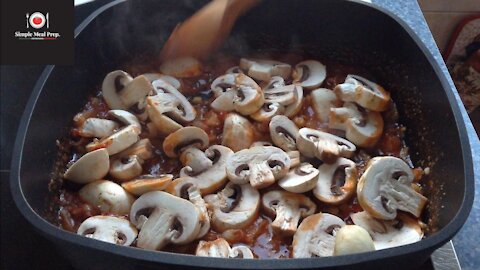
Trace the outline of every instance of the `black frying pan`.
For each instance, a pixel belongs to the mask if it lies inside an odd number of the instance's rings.
[[[66,135],[73,117],[82,107],[88,95],[93,93],[105,74],[138,55],[155,56],[175,25],[203,5],[206,1],[150,0],[124,2],[119,0],[100,8],[76,29],[76,66],[48,66],[39,78],[24,113],[16,141],[11,171],[11,184],[13,196],[19,209],[38,231],[53,242],[76,267],[84,269],[146,269],[164,267],[170,269],[224,268],[259,269],[303,269],[327,267],[335,269],[405,269],[421,265],[434,250],[452,238],[466,220],[473,201],[474,187],[472,159],[465,127],[457,103],[446,79],[431,55],[422,43],[404,23],[388,12],[361,2],[330,0],[265,0],[240,20],[223,49],[230,54],[243,55],[261,50],[300,51],[364,68],[372,72],[381,84],[391,91],[400,113],[402,123],[407,126],[407,140],[413,160],[419,167],[431,166],[430,180],[434,187],[427,190],[430,203],[423,218],[432,231],[426,239],[410,245],[362,254],[323,258],[276,260],[248,260],[218,259],[149,251],[128,247],[121,247],[79,236],[59,229],[41,217],[45,211],[50,175],[56,156],[55,140]]]

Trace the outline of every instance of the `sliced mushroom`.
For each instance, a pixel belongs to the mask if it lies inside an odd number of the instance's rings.
[[[193,147],[188,147],[183,151],[182,151],[180,156],[180,160],[185,167],[181,169],[185,170],[185,174],[192,175],[197,175],[203,172],[211,167],[213,163],[212,160],[207,157],[203,151],[197,148]]]
[[[102,148],[85,154],[68,168],[64,174],[64,178],[79,184],[86,184],[103,178],[108,172],[110,165],[109,157],[107,149]]]
[[[121,186],[128,192],[137,196],[140,196],[148,192],[153,191],[161,191],[166,189],[172,181],[174,175],[168,174],[164,174],[160,175],[142,175],[134,179],[134,180],[122,183]]]
[[[197,185],[202,195],[213,193],[226,183],[227,179],[226,166],[226,162],[229,157],[233,155],[233,151],[226,147],[219,145],[214,145],[205,150],[204,157],[211,161],[211,165],[207,167],[200,171],[192,170],[192,163],[196,161],[193,160],[184,162],[185,167],[181,169],[180,174],[181,177],[185,177],[188,176],[195,179]]]
[[[109,72],[105,78],[102,85],[102,94],[110,109],[127,109],[144,99],[153,89],[151,84],[146,77],[142,76],[142,75],[132,79],[129,74],[120,70]]]
[[[297,150],[296,143],[296,139],[298,135],[298,129],[294,122],[287,117],[282,115],[277,116],[273,117],[269,124],[270,135],[273,142],[277,147],[279,147],[285,151],[290,151]]]
[[[109,173],[112,177],[121,182],[124,182],[132,179],[142,174],[142,165],[143,161],[135,155],[131,156],[126,156],[119,159],[113,160],[110,168]]]
[[[404,214],[399,214],[396,219],[389,221],[380,220],[376,219],[364,211],[356,213],[350,215],[355,224],[364,228],[371,235],[376,250],[378,250],[400,246],[409,244],[420,241],[424,236],[418,221]]]
[[[391,99],[390,97],[390,93],[386,91],[383,87],[375,83],[357,75],[348,75],[344,83],[336,86],[334,90],[337,96],[342,100],[346,102],[354,102],[367,109],[370,110],[379,112],[384,111],[388,108]]]
[[[200,228],[200,215],[197,207],[187,200],[172,195],[162,191],[154,191],[144,194],[134,202],[131,208],[130,215],[131,222],[137,226],[140,230],[137,240],[137,246],[141,248],[152,250],[160,250],[168,244],[186,244],[193,241],[198,235]]]
[[[252,259],[254,259],[254,256],[251,250],[251,249],[246,246],[242,245],[238,245],[234,247],[230,250],[229,258],[233,258]]]
[[[278,182],[279,186],[288,191],[296,193],[303,193],[312,190],[317,184],[317,179],[319,176],[319,170],[315,168],[309,163],[303,163],[296,167],[290,170],[290,172]]]
[[[343,203],[350,199],[356,192],[358,173],[355,162],[345,158],[339,158],[332,164],[323,163],[318,169],[319,175],[313,192],[316,198],[322,202],[335,205]]]
[[[92,216],[82,222],[77,231],[77,234],[90,238],[118,245],[127,246],[131,245],[137,236],[138,232],[136,228],[127,220],[122,218],[111,216]]]
[[[197,59],[190,57],[183,57],[179,58],[173,59],[162,63],[159,68],[160,72],[178,78],[185,78],[192,77],[200,75],[202,71],[202,67],[201,63]]]
[[[311,158],[315,157],[327,163],[333,163],[339,157],[351,157],[356,150],[356,146],[349,141],[334,135],[324,132],[308,128],[301,128],[299,131],[296,141],[298,150],[304,155]]]
[[[268,88],[268,87],[263,89],[263,91],[264,97],[266,102],[271,102],[278,103],[284,106],[290,105],[296,101],[296,86],[294,85],[285,85],[287,86],[274,87]]]
[[[260,204],[260,196],[259,192],[248,184],[240,185],[230,182],[229,182],[224,189],[216,194],[207,195],[204,199],[211,214],[212,227],[217,231],[222,232],[229,229],[239,229],[244,228],[251,224],[256,219]]]
[[[333,255],[335,256],[366,252],[375,250],[374,242],[368,232],[363,228],[359,226],[355,225],[346,225],[339,230],[336,235],[335,240],[335,245]]]
[[[303,89],[302,87],[297,85],[298,86],[295,86],[294,94],[295,96],[295,102],[287,106],[286,106],[285,110],[284,115],[288,117],[292,117],[298,113],[301,110],[303,102]]]
[[[134,200],[133,196],[128,193],[119,185],[113,182],[105,180],[97,180],[86,185],[80,189],[78,194],[82,199],[90,204],[99,208],[102,214],[107,214],[125,215],[129,213],[131,207]]]
[[[314,109],[319,120],[323,123],[327,123],[329,120],[330,109],[335,108],[341,106],[341,102],[337,98],[336,94],[332,90],[324,88],[319,88],[311,92],[312,101],[312,105]]]
[[[268,81],[274,76],[279,76],[285,79],[289,79],[291,72],[291,66],[287,64],[276,61],[271,60],[257,59],[250,59],[242,58],[239,65],[241,69],[245,71],[249,76],[255,79],[263,81]]]
[[[293,245],[293,258],[304,258],[321,257],[332,256],[335,244],[335,237],[336,233],[341,227],[345,226],[343,220],[336,216],[326,213],[319,213],[307,217],[300,224],[293,238],[292,247]]]
[[[178,123],[162,113],[163,110],[158,106],[155,105],[155,100],[147,97],[147,102],[150,104],[147,107],[148,116],[152,122],[156,132],[161,133],[159,134],[167,135],[178,130],[182,128],[182,125]]]
[[[291,193],[286,191],[282,191],[274,190],[275,191],[270,191],[264,194],[262,198],[262,204],[267,214],[275,217],[275,219],[271,225],[274,230],[282,234],[290,236],[295,234],[300,218],[304,218],[315,213],[316,207],[315,203],[311,201],[308,197],[302,194]]]
[[[264,102],[264,98],[263,93],[257,83],[249,77],[243,74],[226,74],[214,80],[211,86],[212,90],[215,94],[216,98],[211,104],[211,107],[216,110],[225,111],[230,111],[234,110],[243,115],[249,115],[254,113],[260,109]]]
[[[197,239],[201,238],[209,232],[210,228],[210,217],[208,213],[206,204],[204,200],[201,195],[200,190],[196,184],[202,181],[189,177],[182,177],[174,180],[171,184],[166,191],[178,197],[188,200],[194,204],[198,209],[200,214],[200,218],[199,220],[201,227],[197,237]]]
[[[193,121],[196,116],[195,110],[185,96],[174,87],[165,81],[160,79],[152,82],[156,95],[148,98],[149,99],[154,99],[156,102],[151,102],[152,106],[157,106],[160,111],[176,121],[184,123]]]
[[[270,142],[266,141],[255,141],[257,142],[253,142],[250,147],[251,149],[251,147],[260,146],[272,146],[274,145]]]
[[[172,158],[177,157],[186,149],[190,147],[195,147],[201,149],[205,149],[209,143],[209,139],[207,133],[203,130],[197,127],[192,126],[188,126],[180,129],[174,132],[167,136],[163,142],[163,149],[166,155]]]
[[[414,177],[411,168],[402,160],[395,157],[386,156],[384,157],[376,157],[370,160],[365,171],[358,182],[357,191],[358,200],[363,209],[376,218],[387,220],[393,220],[397,215],[397,210],[409,212],[418,217],[421,215],[422,210],[427,202],[427,198],[414,190],[411,186]]]
[[[89,118],[84,121],[82,125],[79,129],[80,136],[85,137],[92,137],[101,138],[109,136],[115,132],[115,130],[119,128],[119,124],[113,121],[107,119],[93,118]]]
[[[308,60],[300,62],[296,65],[292,75],[293,79],[293,82],[299,84],[303,87],[310,90],[314,89],[318,87],[322,84],[326,77],[326,68],[323,64],[318,61],[314,60]]]
[[[137,117],[131,113],[127,111],[123,110],[110,110],[108,113],[108,115],[117,119],[125,124],[126,126],[131,125],[135,127],[141,132],[141,126],[139,121]]]
[[[285,110],[284,106],[278,103],[274,102],[265,102],[263,106],[256,112],[250,115],[251,118],[258,122],[267,122],[271,120],[274,116],[278,115],[283,114]]]
[[[367,111],[353,103],[346,102],[342,108],[331,108],[329,118],[329,128],[346,130],[346,138],[358,146],[363,147],[371,147],[375,145],[383,133],[384,124],[383,119],[380,113],[371,111]]]
[[[145,76],[150,82],[152,82],[158,80],[163,80],[164,82],[169,84],[173,86],[174,88],[179,89],[181,88],[181,82],[177,79],[175,77],[159,73],[146,73],[141,75]]]
[[[123,151],[114,156],[120,158],[125,157],[132,156],[134,155],[143,160],[147,160],[153,157],[154,155],[154,151],[153,146],[148,138],[145,138],[140,140],[134,144]]]
[[[288,173],[291,162],[289,156],[279,148],[271,146],[260,146],[242,150],[234,154],[227,160],[226,165],[227,175],[231,182],[242,184],[250,182],[251,186],[257,189],[264,188],[273,184],[277,180],[283,178]]]
[[[227,258],[236,258],[253,259],[253,254],[251,250],[247,246],[241,245],[231,248],[229,244],[225,239],[221,238],[217,238],[216,240],[212,241],[200,241],[197,246],[195,255],[200,256],[208,257]]]
[[[235,113],[229,113],[225,119],[222,137],[222,145],[227,146],[235,152],[245,149],[249,148],[254,141],[254,128],[249,120]],[[241,138],[241,140],[238,139]]]
[[[226,70],[225,74],[239,73],[243,73],[243,71],[241,70],[239,66],[234,66]]]
[[[286,152],[288,156],[289,156],[291,160],[291,164],[290,168],[294,168],[300,165],[301,163],[301,157],[300,152],[295,150],[296,151],[290,151]]]
[[[86,149],[90,152],[102,148],[106,148],[110,156],[118,153],[126,149],[135,143],[139,140],[139,135],[140,131],[133,125],[129,125],[121,129],[108,137],[98,140],[94,139],[94,141],[86,145]]]

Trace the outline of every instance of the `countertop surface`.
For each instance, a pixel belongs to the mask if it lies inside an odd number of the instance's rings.
[[[31,228],[16,209],[11,197],[8,184],[11,153],[18,123],[31,90],[38,76],[42,70],[43,66],[1,66],[1,165],[0,169],[1,175],[1,251],[2,269],[70,269],[69,263],[58,257],[56,252],[46,240],[38,236]],[[480,269],[480,245],[479,247],[480,237],[477,226],[480,222],[480,203],[478,194],[480,189],[480,144],[477,135],[456,91],[455,95],[460,107],[467,129],[475,166],[475,202],[471,213],[465,225],[453,240],[462,268],[468,270]],[[421,39],[427,47],[446,75],[452,89],[455,89],[454,85],[418,5],[415,0],[394,1],[390,0],[371,0],[373,4],[387,9],[406,22]],[[93,5],[99,5],[101,0],[76,8],[76,16],[77,22],[87,14]],[[22,73],[22,81],[12,75]],[[428,262],[424,269],[432,269]],[[435,268],[452,269],[448,267],[444,268],[440,267]]]

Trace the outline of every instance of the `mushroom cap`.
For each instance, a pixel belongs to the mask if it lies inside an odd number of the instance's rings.
[[[330,109],[335,108],[341,106],[341,102],[337,98],[336,94],[332,90],[324,88],[319,88],[311,92],[312,102],[312,106],[314,109],[318,118],[323,123],[327,123],[329,120]]]
[[[152,82],[158,80],[163,80],[164,82],[169,84],[173,86],[174,88],[179,89],[181,88],[181,83],[179,80],[172,76],[159,73],[146,73],[141,75],[145,76],[150,82]]]
[[[141,75],[136,77],[131,81],[127,84],[125,86],[118,94],[123,103],[124,107],[120,108],[110,108],[113,109],[128,109],[142,101],[145,100],[146,96],[150,94],[153,90],[153,86],[147,78]]]
[[[263,207],[268,214],[275,217],[275,220],[271,224],[273,229],[278,232],[285,235],[293,235],[297,229],[298,223],[300,219],[308,216],[314,214],[316,207],[315,203],[306,196],[302,194],[292,193],[285,191],[274,190],[266,193],[262,196],[262,203]]]
[[[238,245],[232,248],[231,248],[229,256],[230,258],[249,259],[254,259],[254,256],[250,248],[244,245]]]
[[[418,221],[404,214],[399,214],[396,219],[389,221],[379,220],[374,218],[365,211],[351,214],[352,221],[357,225],[367,230],[371,237],[376,250],[378,250],[400,246],[409,244],[420,241],[424,236]]]
[[[108,152],[104,147],[95,151],[89,152],[84,155],[69,167],[64,174],[64,178],[79,184],[86,184],[103,178],[108,172],[110,165],[109,157]]]
[[[427,200],[424,196],[412,189],[411,184],[414,178],[412,170],[404,161],[395,157],[385,156],[383,157],[375,157],[368,162],[367,167],[360,179],[357,186],[357,192],[358,200],[363,209],[376,218],[387,220],[393,220],[397,215],[397,209],[411,213],[419,218]]]
[[[375,145],[383,133],[384,124],[383,119],[380,113],[372,111],[367,111],[352,103],[345,102],[344,107],[338,108],[331,108],[329,118],[329,128],[346,130],[346,138],[360,147],[371,147]]]
[[[210,241],[200,241],[197,246],[195,253],[196,256],[210,257],[223,258],[228,258],[231,250],[229,243],[224,239],[222,238],[217,238],[216,240]]]
[[[284,106],[278,103],[274,102],[268,102],[268,101],[264,103],[264,104],[258,111],[250,115],[251,118],[258,122],[266,122],[271,121],[272,118],[277,115],[283,114],[285,110]]]
[[[317,213],[304,219],[299,226],[293,238],[292,247],[293,245],[293,258],[302,258],[321,257],[332,256],[335,244],[335,237],[337,230],[346,225],[344,221],[338,217],[327,213]]]
[[[288,117],[292,117],[298,113],[301,110],[303,102],[303,89],[301,86],[297,85],[296,84],[294,92],[295,98],[295,102],[287,106],[286,106],[285,110],[284,115]]]
[[[118,153],[126,149],[135,143],[139,140],[139,135],[140,131],[133,125],[129,125],[121,129],[115,133],[107,137],[100,140],[96,140],[86,145],[87,152],[90,152],[102,148],[106,148],[109,155],[113,155]]]
[[[92,137],[101,138],[109,136],[115,132],[115,130],[119,128],[119,124],[111,120],[106,119],[94,118],[93,117],[85,120],[82,125],[79,129],[80,136],[85,137]]]
[[[109,173],[112,177],[121,182],[127,181],[132,179],[140,175],[141,175],[143,169],[141,163],[143,162],[135,155],[131,156],[128,156],[117,159],[112,162],[110,168]]]
[[[108,115],[117,119],[127,126],[131,125],[135,127],[139,130],[139,134],[141,131],[141,125],[137,117],[133,114],[127,111],[123,110],[109,110]]]
[[[347,157],[351,157],[356,150],[356,146],[347,140],[329,133],[324,132],[308,128],[301,128],[296,139],[297,147],[301,154],[311,158],[315,157],[327,163],[333,163],[340,156]]]
[[[355,225],[346,225],[339,230],[336,235],[335,239],[334,256],[366,252],[376,250],[372,239],[368,232],[363,228],[359,226]]]
[[[119,185],[113,182],[105,180],[97,180],[86,185],[79,190],[79,195],[82,199],[90,204],[99,208],[102,214],[107,214],[105,213],[120,215],[125,215],[129,213],[131,207],[134,200],[133,196],[128,193]]]
[[[130,181],[122,183],[121,186],[128,192],[137,196],[140,196],[148,192],[153,191],[160,191],[166,189],[172,181],[174,175],[168,174],[163,174],[161,175],[142,175]]]
[[[299,130],[293,121],[291,121],[288,117],[281,115],[273,117],[269,124],[270,135],[273,142],[277,147],[279,147],[285,151],[290,151],[297,150],[296,143],[296,139],[298,135]]]
[[[97,216],[93,216],[88,218],[82,222],[77,231],[77,234],[81,235],[98,240],[114,244],[125,246],[131,245],[137,236],[138,232],[136,228],[127,220],[122,218],[111,216],[103,216],[99,215]]]
[[[301,62],[296,65],[292,75],[294,83],[299,84],[303,87],[309,90],[314,89],[318,87],[322,84],[326,77],[326,66],[320,62],[315,60],[306,60]]]
[[[187,126],[189,127],[184,127],[174,132],[167,136],[163,142],[163,149],[166,155],[171,158],[178,157],[183,150],[188,147],[197,147],[201,149],[208,147],[209,141],[208,134],[203,130],[197,127],[191,126]]]
[[[225,188],[216,194],[207,195],[204,199],[211,214],[212,227],[217,231],[222,232],[229,229],[239,229],[244,228],[251,224],[257,217],[260,204],[260,196],[259,192],[248,184],[240,185],[230,182],[225,187]]]
[[[226,163],[229,157],[233,155],[233,151],[227,147],[219,145],[214,145],[205,150],[205,157],[212,161],[212,165],[201,172],[197,174],[192,174],[190,170],[185,170],[185,166],[180,172],[180,176],[184,177],[188,176],[195,180],[198,187],[202,195],[213,193],[226,183],[227,179],[226,167]],[[189,166],[189,162],[184,165]]]
[[[242,184],[250,182],[251,186],[257,189],[264,188],[271,185],[278,179],[280,179],[288,173],[291,162],[289,156],[279,148],[271,146],[258,146],[242,150],[233,154],[229,159],[228,157],[226,164],[227,176],[233,183]]]
[[[287,175],[278,181],[279,186],[288,191],[296,193],[303,193],[312,190],[316,186],[319,175],[319,170],[315,168],[309,163],[301,163],[299,166],[289,170],[291,171]]]
[[[147,98],[147,103],[148,101],[151,106],[155,106],[161,113],[165,113],[169,117],[179,122],[185,123],[190,122],[194,120],[196,116],[196,112],[194,108],[184,95],[171,85],[163,80],[160,79],[152,82],[153,87],[155,91],[156,95]]]
[[[200,214],[197,207],[189,201],[172,195],[162,191],[151,191],[138,198],[132,206],[130,212],[130,219],[133,224],[141,228],[137,240],[137,246],[141,248],[153,250],[159,250],[170,243],[175,244],[185,244],[194,240],[198,235],[200,228]]]
[[[263,81],[268,81],[274,76],[279,76],[285,79],[289,79],[291,72],[291,66],[287,64],[280,62],[271,60],[259,59],[253,59],[241,58],[239,66],[243,70],[251,77]]]
[[[370,110],[379,112],[384,111],[388,108],[391,100],[390,93],[381,86],[360,76],[351,74],[346,77],[345,83],[337,85],[334,90],[337,96],[342,100],[346,102],[354,102],[367,109]]]
[[[199,174],[203,172],[212,166],[212,160],[207,157],[203,151],[197,148],[193,147],[188,147],[182,151],[180,156],[180,160],[184,166],[181,170],[183,170],[185,174],[190,175],[195,175]]]
[[[116,70],[111,72],[107,74],[103,81],[102,86],[102,93],[103,97],[110,109],[126,109],[128,108],[123,102],[118,93],[124,89],[126,85],[130,83],[133,79],[129,74],[125,72],[120,70]]]
[[[177,78],[185,78],[197,76],[201,74],[203,69],[202,65],[199,60],[192,57],[182,57],[169,60],[162,63],[159,68],[160,72]]]
[[[164,135],[167,135],[176,131],[182,128],[182,125],[173,120],[167,116],[163,114],[163,110],[159,106],[155,106],[155,99],[150,97],[146,99],[148,104],[147,107],[147,111],[149,118],[152,122],[156,132],[160,133]]]
[[[323,163],[318,169],[319,175],[313,192],[316,198],[322,202],[335,205],[346,202],[348,200],[355,194],[356,190],[358,174],[355,162],[345,158],[339,158],[332,164]]]
[[[229,113],[225,119],[222,137],[222,145],[223,145],[231,149],[235,152],[245,149],[249,148],[254,141],[255,137],[254,127],[249,120],[235,113]],[[239,138],[243,138],[240,141]]]

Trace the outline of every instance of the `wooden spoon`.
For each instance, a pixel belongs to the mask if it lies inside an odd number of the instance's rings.
[[[184,22],[177,26],[172,33],[161,51],[160,56],[161,61],[183,57],[193,57],[199,59],[203,59],[207,58],[209,54],[215,50],[229,34],[237,18],[261,0],[214,0],[208,4],[194,14]]]

